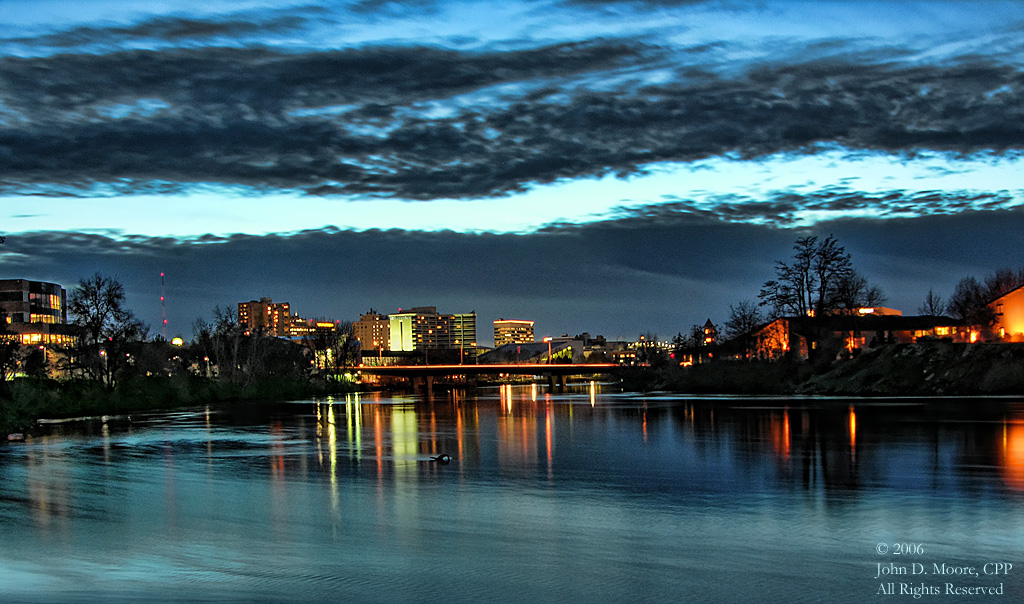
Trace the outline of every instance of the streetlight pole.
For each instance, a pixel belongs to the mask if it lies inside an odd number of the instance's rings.
[[[547,342],[548,346],[548,357],[547,364],[552,364],[552,337],[545,337],[542,341]]]

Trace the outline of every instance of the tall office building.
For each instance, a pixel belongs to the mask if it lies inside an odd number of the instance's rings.
[[[390,325],[389,316],[379,314],[371,308],[368,313],[361,315],[359,321],[352,324],[355,337],[359,340],[363,352],[370,350],[390,350]]]
[[[289,303],[273,303],[272,298],[262,298],[258,301],[242,302],[238,303],[238,324],[248,331],[262,330],[265,334],[281,337],[291,337],[291,326],[292,320]]]
[[[401,311],[388,316],[390,343],[390,351],[401,351],[455,349],[466,351],[475,350],[477,345],[476,336],[476,313],[446,314],[437,313],[436,307],[415,307],[407,311]]]
[[[506,320],[500,318],[493,322],[494,328],[494,344],[496,348],[506,344],[519,344],[532,343],[535,341],[534,332],[534,321],[522,320]]]
[[[451,315],[451,327],[452,335],[451,348],[464,351],[469,351],[474,354],[477,347],[476,330],[477,317],[475,311],[470,313],[463,313]]]

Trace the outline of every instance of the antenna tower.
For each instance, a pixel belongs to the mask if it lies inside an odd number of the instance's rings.
[[[161,293],[160,297],[162,316],[162,325],[161,334],[164,341],[167,341],[167,324],[164,289],[164,273],[160,272],[161,284]]]

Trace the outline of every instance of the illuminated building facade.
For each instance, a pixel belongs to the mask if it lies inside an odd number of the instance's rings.
[[[702,345],[707,346],[711,346],[715,344],[717,339],[717,327],[708,319],[702,329]]]
[[[477,346],[476,335],[476,313],[446,314],[437,313],[436,307],[415,307],[407,311],[401,311],[388,316],[388,325],[391,351],[438,350],[447,350],[456,349],[464,351],[475,351]]]
[[[500,318],[493,322],[494,336],[494,344],[496,348],[506,344],[521,344],[532,343],[535,341],[534,330],[534,321],[522,320],[506,320]]]
[[[67,343],[73,339],[71,328],[67,324],[66,292],[59,284],[18,279],[0,280],[0,311],[4,316],[5,326],[8,334],[15,335],[22,344],[44,344]]]
[[[360,316],[360,320],[353,324],[354,336],[359,340],[362,351],[375,350],[379,351],[390,349],[390,323],[389,316],[379,314],[371,308],[369,312]]]
[[[1024,286],[1011,291],[993,301],[990,305],[994,311],[996,320],[993,328],[994,334],[1001,341],[1024,342]]]
[[[297,316],[292,316],[288,334],[292,338],[301,338],[310,336],[314,336],[325,333],[332,333],[338,328],[335,322],[320,320],[307,320]]]
[[[939,316],[903,316],[897,311],[885,314],[867,313],[849,316],[809,317],[781,317],[740,338],[746,340],[745,353],[746,358],[778,359],[790,353],[802,359],[810,358],[821,343],[830,340],[837,340],[843,343],[842,348],[849,353],[875,345],[894,343],[906,344],[915,342],[941,339],[953,342],[970,342],[971,329],[955,319]]]
[[[475,312],[469,313],[462,313],[451,315],[451,324],[452,338],[450,347],[454,349],[457,348],[464,351],[474,351],[477,347],[476,335],[477,323],[477,317]]]
[[[274,303],[271,298],[262,298],[258,301],[242,302],[238,304],[238,321],[240,326],[251,332],[261,330],[266,334],[281,337],[288,337],[292,335],[291,330],[292,320],[289,303]]]
[[[17,279],[0,280],[0,310],[5,316],[8,324],[27,323],[67,324],[66,307],[66,291],[58,284]]]

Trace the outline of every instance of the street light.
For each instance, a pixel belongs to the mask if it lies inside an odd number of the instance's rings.
[[[553,337],[546,337],[542,340],[548,344],[548,364],[552,364],[552,344],[551,344]]]

